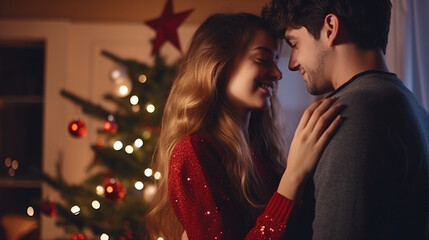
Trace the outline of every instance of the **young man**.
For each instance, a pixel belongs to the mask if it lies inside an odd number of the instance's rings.
[[[301,211],[295,212],[299,220],[289,225],[290,230],[286,239],[348,240],[387,239],[398,239],[429,240],[429,176],[429,116],[412,94],[395,74],[389,72],[384,59],[388,36],[390,21],[391,4],[389,0],[273,0],[262,11],[263,16],[278,32],[292,48],[289,64],[289,70],[300,71],[310,93],[316,95],[330,93],[329,95],[338,97],[338,102],[346,106],[343,112],[344,122],[328,145],[320,160],[313,177],[303,196],[304,205]]]

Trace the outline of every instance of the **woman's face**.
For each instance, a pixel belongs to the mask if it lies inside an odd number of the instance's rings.
[[[244,117],[253,110],[259,110],[268,109],[271,105],[271,98],[278,81],[282,78],[282,74],[278,68],[276,62],[278,57],[277,53],[275,40],[263,30],[258,30],[253,34],[253,38],[250,42],[247,49],[242,58],[236,62],[226,86],[226,97],[233,110]]]

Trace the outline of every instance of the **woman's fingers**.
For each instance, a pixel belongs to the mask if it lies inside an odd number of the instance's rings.
[[[297,129],[302,129],[306,127],[308,122],[312,115],[314,111],[322,102],[323,101],[318,101],[314,102],[308,107],[307,108],[304,112],[298,124]]]
[[[335,131],[338,127],[341,121],[340,113],[344,108],[344,106],[340,104],[333,105],[337,98],[328,98],[323,100],[318,101],[310,105],[305,111],[298,126],[295,134],[300,136],[299,138],[303,141],[310,143],[314,143],[314,147],[320,147],[324,146],[329,138],[333,135]]]
[[[325,98],[327,99],[320,100],[313,103],[305,110],[301,119],[298,125],[298,128],[308,128],[313,129],[318,120],[331,106],[337,99],[338,98]]]
[[[337,129],[341,123],[342,121],[342,117],[341,115],[337,115],[335,118],[327,128],[326,130],[322,132],[322,134],[317,142],[322,145],[320,146],[323,148],[325,147],[329,140],[334,134]]]
[[[328,135],[332,133],[337,128],[338,124],[341,119],[337,119],[337,117],[340,117],[340,112],[344,109],[344,105],[337,104],[319,113],[320,115],[314,118],[314,127],[312,131],[316,138],[318,138],[324,135]],[[329,132],[325,132],[330,128],[331,129]],[[337,120],[334,125],[334,120]]]
[[[278,189],[279,193],[285,196],[294,198],[298,196],[301,184],[314,169],[327,143],[341,123],[341,116],[339,115],[343,108],[344,107],[340,104],[333,105],[336,99],[335,97],[313,103],[305,110],[291,143],[287,161],[287,167]],[[291,182],[295,183],[294,187],[290,187]]]

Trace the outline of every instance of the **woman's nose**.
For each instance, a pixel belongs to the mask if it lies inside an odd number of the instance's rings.
[[[277,81],[281,79],[282,79],[282,73],[276,64],[274,64],[272,70],[271,69],[271,74],[274,78]]]

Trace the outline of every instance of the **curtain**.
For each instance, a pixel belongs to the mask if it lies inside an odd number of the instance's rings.
[[[405,35],[407,37],[406,42],[406,47],[407,51],[406,58],[407,61],[405,65],[404,78],[410,88],[425,108],[429,111],[429,32],[429,1],[425,0],[409,0],[408,4],[409,8],[407,20],[407,26],[408,30]]]
[[[406,86],[411,90],[428,112],[429,110],[429,29],[429,1],[425,0],[392,0],[392,11],[391,26],[389,38],[389,42],[386,57],[387,63],[391,71],[397,73],[399,77],[403,80]]]

